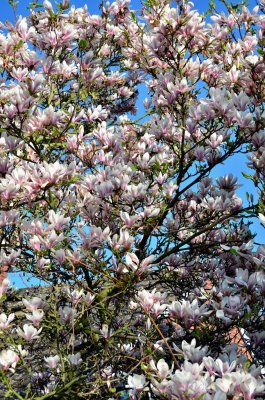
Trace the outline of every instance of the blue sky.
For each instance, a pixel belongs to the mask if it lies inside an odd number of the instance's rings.
[[[97,13],[99,8],[100,0],[70,0],[72,5],[75,5],[77,9],[77,7],[81,7],[87,4],[89,12],[93,14]],[[10,20],[14,18],[12,9],[8,3],[8,0],[1,0],[1,13],[0,20],[2,21],[6,19]],[[29,11],[25,8],[30,5],[30,0],[15,0],[19,1],[18,10],[18,15],[27,15]],[[200,12],[204,12],[208,8],[209,0],[193,0],[196,10],[197,8]],[[139,9],[141,6],[141,0],[131,0],[131,4],[133,9]],[[249,0],[250,7],[254,7],[256,4],[255,0]],[[54,0],[49,1],[54,4]],[[236,0],[232,2],[236,4]],[[219,0],[216,0],[217,5]],[[220,9],[220,4],[217,8]],[[113,0],[109,1],[112,2]]]
[[[218,166],[214,174],[215,177],[221,176],[231,172],[239,178],[239,182],[244,186],[237,192],[245,200],[245,191],[253,192],[253,185],[243,178],[241,172],[246,170],[246,160],[245,156],[237,156],[234,158],[229,160],[223,165]],[[89,12],[92,14],[98,14],[99,8],[100,0],[74,0],[70,2],[77,7],[75,8],[81,7],[87,4]],[[1,0],[1,14],[0,19],[3,23],[5,20],[14,21],[14,16],[12,8],[8,3],[8,0]],[[23,287],[32,284],[36,284],[36,280],[27,283],[27,277],[19,277],[12,274],[11,279],[14,283],[16,287]],[[17,9],[17,15],[27,16],[30,11],[26,8],[30,5],[30,0],[20,0]],[[260,242],[264,242],[264,230],[258,221],[256,221],[253,226],[253,230],[258,233],[256,240]],[[208,6],[208,0],[194,0],[193,2],[195,6],[200,12],[204,12]],[[132,8],[136,10],[141,8],[141,0],[131,0]],[[252,9],[256,4],[254,0],[250,0],[249,4]],[[142,99],[143,94],[141,92],[140,94]],[[50,0],[53,3],[54,5],[54,1]]]

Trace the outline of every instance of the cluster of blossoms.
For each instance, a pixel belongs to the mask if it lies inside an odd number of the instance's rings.
[[[199,13],[190,1],[145,0],[140,11],[132,12],[128,0],[119,0],[101,5],[101,15],[91,15],[87,7],[75,8],[66,0],[54,6],[46,0],[42,6],[33,1],[30,16],[0,24],[0,270],[26,271],[48,283],[46,298],[32,296],[22,299],[22,315],[8,312],[7,304],[11,294],[5,279],[0,286],[1,303],[0,322],[0,396],[20,399],[91,399],[248,400],[264,398],[265,338],[264,302],[265,290],[265,245],[255,242],[255,235],[250,228],[254,218],[264,225],[265,183],[265,63],[264,59],[265,1],[250,10],[243,4],[226,5],[225,11],[219,12],[212,4],[208,17]],[[249,189],[246,200],[238,196],[239,181],[232,173],[214,179],[215,169],[227,160],[247,153]],[[17,385],[16,376],[28,375],[25,385]],[[144,87],[148,95],[142,104],[138,94]]]

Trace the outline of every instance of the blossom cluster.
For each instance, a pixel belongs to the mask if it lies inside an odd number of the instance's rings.
[[[144,0],[141,10],[133,11],[128,0],[102,3],[100,14],[92,15],[87,6],[77,8],[65,0],[55,6],[46,0],[41,5],[33,2],[29,16],[0,24],[0,270],[24,271],[47,282],[47,296],[26,296],[21,300],[21,314],[7,311],[12,290],[5,279],[0,286],[1,303],[0,320],[0,377],[4,395],[24,399],[68,398],[73,399],[199,399],[214,400],[237,399],[249,400],[264,398],[265,338],[264,312],[265,278],[265,245],[257,242],[251,227],[254,218],[265,226],[265,121],[264,0],[250,10],[243,4],[224,4],[226,10],[220,11],[211,3],[208,13],[200,14],[192,2]],[[244,176],[249,182],[246,200],[237,193],[242,181],[231,173],[216,178],[216,168],[229,159],[236,161],[239,155],[247,155]],[[29,378],[23,387],[18,387],[16,379],[24,370]],[[147,93],[144,102],[139,95],[143,90]]]

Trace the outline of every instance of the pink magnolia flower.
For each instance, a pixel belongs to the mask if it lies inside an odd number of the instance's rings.
[[[36,310],[32,310],[32,314],[26,314],[26,318],[33,323],[33,325],[38,327],[40,324],[40,323],[44,316],[44,311],[42,309],[38,309]]]
[[[17,328],[17,331],[18,335],[25,339],[27,341],[29,341],[37,339],[41,336],[38,335],[41,333],[42,329],[41,327],[38,331],[33,325],[24,324],[23,327],[23,331],[21,328]]]
[[[210,312],[206,303],[201,306],[199,306],[198,299],[194,299],[191,303],[189,300],[173,301],[169,307],[169,312],[171,317],[179,319],[183,322],[185,326],[189,328],[202,317],[211,314],[211,310]]]
[[[152,255],[143,260],[140,264],[140,262],[137,256],[133,253],[127,253],[126,256],[126,264],[135,274],[140,276],[141,275],[152,267],[152,263],[154,260],[154,256]]]
[[[84,295],[83,294],[83,298],[84,302],[88,305],[91,305],[95,298],[95,295],[90,294],[92,293],[88,293]]]
[[[59,213],[55,213],[54,210],[50,210],[48,213],[49,221],[51,224],[51,228],[59,231],[60,230],[65,227],[66,224],[69,223],[69,222],[71,218],[69,217],[65,217]]]
[[[53,8],[51,2],[47,0],[44,0],[43,5],[47,11],[52,12],[53,12]]]
[[[44,303],[42,299],[38,297],[33,297],[33,298],[26,300],[28,299],[22,299],[22,301],[24,305],[27,309],[27,310],[32,311],[38,310],[44,307]]]
[[[72,291],[68,288],[67,289],[67,294],[70,300],[74,305],[78,303],[80,301],[84,294],[83,289],[79,290],[76,289]]]
[[[57,368],[58,363],[60,362],[60,358],[59,355],[55,355],[55,356],[44,357],[44,359],[49,368],[53,369]]]
[[[10,283],[11,282],[7,279],[9,278],[5,278],[2,282],[0,286],[0,297],[2,297],[6,292]]]
[[[192,339],[191,343],[189,343],[184,340],[182,342],[181,346],[182,350],[178,348],[174,343],[173,345],[174,349],[179,353],[181,354],[187,359],[194,363],[199,362],[201,362],[203,358],[204,358],[208,351],[208,346],[203,346],[205,347],[200,346],[196,347],[196,338]]]
[[[5,313],[1,313],[0,316],[0,329],[1,329],[5,330],[10,328],[10,323],[14,320],[15,316],[14,312],[13,314],[12,312],[8,317]]]
[[[173,371],[173,366],[170,368],[164,359],[160,359],[157,363],[157,365],[156,366],[154,360],[151,360],[150,365],[150,366],[154,372],[155,371],[156,374],[159,379],[163,380],[167,378]]]
[[[14,372],[14,370],[19,359],[19,357],[17,353],[16,354],[13,350],[7,349],[9,350],[2,350],[0,354],[0,368],[4,369],[5,370],[9,369]]]
[[[59,312],[60,321],[63,323],[68,323],[74,320],[76,314],[76,310],[70,307],[66,306],[64,307],[59,309],[58,314]]]

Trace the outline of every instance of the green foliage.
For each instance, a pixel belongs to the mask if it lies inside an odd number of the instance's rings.
[[[12,0],[8,0],[9,5],[14,9],[16,9],[19,3],[19,1]]]
[[[32,9],[33,11],[37,8],[41,8],[43,7],[42,4],[39,3],[39,0],[35,1],[31,1],[29,4],[29,6],[27,6],[27,9]]]

